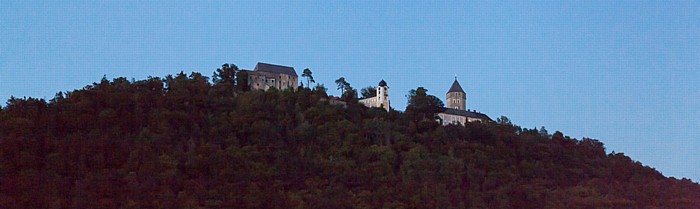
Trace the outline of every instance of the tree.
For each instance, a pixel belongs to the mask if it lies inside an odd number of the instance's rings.
[[[224,63],[222,67],[217,69],[214,73],[212,79],[214,88],[221,93],[228,94],[232,93],[235,88],[236,82],[236,77],[235,79],[236,74],[239,70],[237,66],[232,64]]]
[[[344,77],[340,77],[339,79],[335,80],[335,82],[337,85],[337,89],[340,90],[341,90],[341,94],[342,96],[345,92],[345,91],[350,84],[346,81]]]
[[[236,75],[236,89],[240,92],[245,92],[250,90],[250,87],[248,81],[248,72],[244,70],[245,71],[238,71],[238,73]]]
[[[406,107],[406,111],[409,115],[416,116],[423,119],[436,117],[436,114],[440,112],[444,107],[444,103],[438,98],[433,95],[428,95],[427,92],[428,90],[423,87],[417,87],[419,88],[410,90],[408,95],[406,95],[408,102],[408,106]]]
[[[369,86],[362,89],[361,88],[361,92],[362,98],[368,98],[375,97],[376,95],[376,87],[372,86]]]
[[[504,116],[502,116],[498,118],[497,117],[496,124],[505,125],[511,125],[511,126],[513,125],[511,121],[508,117]]]
[[[314,92],[318,94],[324,96],[322,97],[327,97],[327,89],[323,84],[317,83],[317,84],[314,88]]]
[[[357,89],[353,88],[348,84],[348,86],[346,86],[345,92],[341,97],[346,101],[356,100],[358,94]]]
[[[546,137],[549,137],[548,131],[546,130],[544,126],[541,126],[540,130],[539,128],[539,135]]]
[[[311,87],[310,83],[315,83],[315,81],[312,75],[311,69],[307,68],[303,70],[302,77],[306,77],[307,81],[307,85],[306,86],[310,88]]]
[[[350,83],[346,81],[344,77],[341,77],[335,81],[338,90],[341,90],[341,98],[346,101],[351,101],[349,100],[357,99],[357,90],[351,87]]]

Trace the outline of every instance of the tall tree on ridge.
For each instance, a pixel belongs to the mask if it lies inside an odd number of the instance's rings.
[[[309,68],[307,68],[303,70],[302,77],[306,77],[307,81],[307,85],[305,85],[309,88],[311,88],[310,82],[311,83],[315,83],[315,81],[312,75],[312,73]]]
[[[406,108],[406,113],[423,119],[435,117],[435,114],[439,113],[444,106],[444,103],[438,98],[433,95],[428,95],[427,92],[428,90],[423,87],[417,87],[419,88],[410,90],[408,95],[406,95],[408,100],[408,104]]]
[[[217,69],[214,73],[212,79],[214,87],[220,92],[227,94],[228,93],[232,93],[235,88],[236,82],[235,76],[239,69],[236,65],[226,63],[221,66],[223,67]]]
[[[345,91],[350,84],[346,81],[344,77],[340,77],[339,79],[335,80],[335,82],[337,85],[337,89],[340,90],[341,90],[341,95],[345,93]]]

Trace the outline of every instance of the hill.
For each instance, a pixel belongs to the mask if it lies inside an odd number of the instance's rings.
[[[329,104],[324,88],[293,91],[252,91],[236,87],[236,79],[224,77],[219,70],[212,83],[199,73],[185,74],[135,81],[119,78],[102,81],[68,93],[60,93],[51,100],[11,98],[0,113],[0,205],[5,208],[696,208],[700,203],[700,185],[686,179],[667,178],[654,169],[633,160],[621,153],[607,154],[602,143],[593,139],[572,139],[559,132],[550,135],[544,130],[524,129],[511,123],[504,117],[493,123],[471,123],[464,126],[440,126],[435,121],[400,112],[365,108],[349,98],[347,107]]]

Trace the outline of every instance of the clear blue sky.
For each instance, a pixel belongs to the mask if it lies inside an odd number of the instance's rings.
[[[209,76],[223,63],[232,63],[249,70],[259,61],[312,69],[317,80],[331,89],[330,93],[337,94],[332,82],[342,75],[356,88],[377,84],[383,78],[389,83],[392,105],[402,111],[406,104],[405,94],[411,89],[421,86],[443,99],[456,73],[468,96],[468,108],[480,110],[494,118],[505,115],[517,124],[530,128],[544,126],[551,132],[559,130],[570,136],[596,138],[605,143],[608,151],[622,152],[668,176],[700,180],[700,17],[700,3],[696,1],[543,1],[529,2],[425,1],[354,1],[350,3],[331,1],[236,1],[0,1],[0,101],[6,101],[11,95],[51,99],[56,92],[77,89],[97,81],[104,76],[143,79],[150,75],[163,76],[181,71],[197,71]]]

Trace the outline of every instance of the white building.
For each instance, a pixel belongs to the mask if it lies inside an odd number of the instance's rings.
[[[376,89],[376,95],[375,97],[367,98],[360,100],[359,99],[359,103],[371,108],[374,107],[378,107],[383,108],[388,112],[390,109],[390,103],[388,95],[389,93],[389,88],[384,80],[380,80],[378,87]]]
[[[441,112],[437,114],[440,120],[443,125],[454,124],[466,124],[467,122],[484,121],[493,121],[486,115],[481,113],[474,110],[470,110],[466,109],[466,92],[462,88],[456,78],[446,95],[447,107]]]

